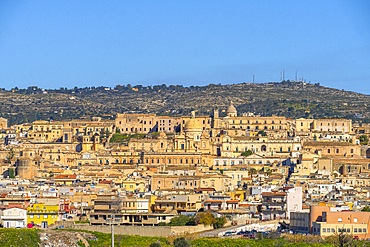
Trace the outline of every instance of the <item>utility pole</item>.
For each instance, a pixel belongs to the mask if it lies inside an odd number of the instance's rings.
[[[253,73],[253,85],[255,82],[255,75]]]
[[[114,224],[113,219],[114,216],[112,214],[111,218],[112,216],[111,221],[111,237],[112,241],[111,246],[114,247],[115,246],[114,243],[114,226],[113,222]]]

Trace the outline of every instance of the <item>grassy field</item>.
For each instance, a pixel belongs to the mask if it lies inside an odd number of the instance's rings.
[[[316,247],[335,247],[340,245],[335,237],[330,239],[324,240],[316,236],[291,235],[282,238],[272,239],[263,239],[255,240],[239,238],[235,239],[231,238],[198,238],[195,236],[184,236],[193,247],[212,247],[216,246],[221,247],[263,247],[268,246],[273,247],[277,246],[281,247],[285,246],[290,247],[307,247],[311,246]],[[31,229],[8,229],[0,228],[0,247],[38,247],[40,242],[39,233],[43,230]],[[173,243],[176,237],[164,238],[166,237],[147,237],[137,236],[115,235],[115,247],[148,247],[153,243],[160,243],[161,247],[168,247],[173,246]],[[111,235],[98,232],[92,232],[84,231],[92,234],[96,238],[88,240],[91,247],[111,247]],[[359,241],[349,238],[349,242],[344,243],[344,246],[363,247],[370,247],[370,241]],[[66,230],[70,232],[74,230]]]
[[[149,246],[151,243],[158,242],[160,243],[162,247],[168,247],[172,246],[170,242],[167,238],[159,237],[147,237],[137,236],[119,235],[115,235],[115,246],[119,246],[142,247]],[[102,247],[107,246],[107,247],[111,246],[111,235],[97,232],[90,232],[93,233],[97,238],[97,240],[90,240],[88,241],[91,247]]]
[[[198,238],[194,236],[185,236],[191,245],[191,247],[215,247],[213,246],[222,247],[264,247],[268,246],[273,247],[277,246],[282,247],[284,246],[289,247],[334,247],[341,246],[335,237],[325,240],[324,240],[317,236],[291,235],[275,239],[255,239],[257,240],[238,238],[235,239],[231,238]],[[115,246],[122,247],[149,247],[151,243],[159,242],[162,247],[166,247],[173,246],[174,237],[169,238],[132,236],[123,236],[115,235]],[[89,241],[90,246],[102,247],[105,246],[110,247],[111,239],[109,234],[98,233],[96,232],[92,232],[98,239]],[[359,247],[370,247],[370,241],[358,241],[348,237],[348,242],[344,243],[344,246]]]
[[[5,247],[37,247],[40,241],[39,234],[38,236],[39,231],[35,229],[14,229],[0,228],[0,246]]]

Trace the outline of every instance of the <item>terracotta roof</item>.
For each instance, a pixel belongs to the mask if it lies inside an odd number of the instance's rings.
[[[73,174],[69,174],[65,175],[66,174],[61,174],[53,178],[56,180],[56,179],[60,180],[75,179],[77,178],[77,175]]]
[[[215,188],[196,188],[195,191],[215,191]]]
[[[238,200],[228,200],[225,202],[230,203],[238,203],[240,201]]]
[[[105,180],[100,180],[99,183],[102,184],[110,184],[113,182],[111,180],[107,180],[103,179]]]
[[[222,200],[207,200],[203,202],[207,203],[207,202],[211,203],[215,202],[216,203],[222,203]]]
[[[262,196],[286,196],[286,192],[262,192]]]

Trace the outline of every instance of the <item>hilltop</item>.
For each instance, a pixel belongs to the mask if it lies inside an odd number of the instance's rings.
[[[184,87],[179,85],[133,86],[129,84],[125,86],[118,85],[113,88],[107,87],[90,87],[69,89],[65,88],[47,90],[36,87],[29,87],[25,89],[14,88],[10,90],[0,90],[0,116],[8,119],[10,124],[29,122],[39,119],[47,120],[52,119],[57,120],[96,116],[113,119],[116,113],[130,112],[134,113],[155,113],[159,115],[187,115],[193,110],[198,110],[199,114],[211,115],[213,108],[225,109],[229,101],[233,101],[239,113],[250,112],[261,115],[275,115],[293,118],[307,117],[320,118],[328,117],[339,118],[346,118],[366,122],[370,122],[370,96],[358,93],[335,89],[322,86],[318,83],[314,84],[303,82],[283,81],[258,84],[246,83],[224,85],[212,84],[205,86],[196,86]]]

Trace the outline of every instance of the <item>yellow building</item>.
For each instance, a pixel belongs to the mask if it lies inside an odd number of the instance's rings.
[[[236,189],[238,190],[231,191],[229,194],[231,199],[233,200],[244,201],[246,199],[245,195],[246,193],[247,192],[241,189]]]
[[[145,134],[151,132],[163,132],[170,133],[174,132],[177,126],[178,126],[178,122],[176,118],[171,117],[167,116],[157,116],[154,114],[129,114],[123,113],[125,114],[117,114],[115,123],[117,130],[121,133],[125,133],[129,134],[134,133],[141,133]]]
[[[48,226],[55,224],[58,220],[58,205],[33,204],[33,205],[27,208],[27,222],[32,223],[35,225],[41,226],[43,228],[48,228]]]
[[[352,133],[352,121],[349,119],[307,119],[301,118],[295,120],[296,130],[297,134],[303,134],[308,132],[329,133]]]
[[[354,157],[352,156],[360,157],[361,155],[361,146],[359,145],[354,144],[346,142],[305,142],[304,145],[304,150],[318,154],[324,157],[324,156],[335,157]]]
[[[144,180],[134,180],[129,179],[122,181],[122,186],[126,191],[133,192],[145,192],[146,186],[146,184]]]
[[[63,123],[61,122],[55,122],[43,121],[39,120],[41,121],[34,121],[32,124],[31,128],[28,133],[28,137],[34,141],[37,142],[55,142],[63,137]]]

